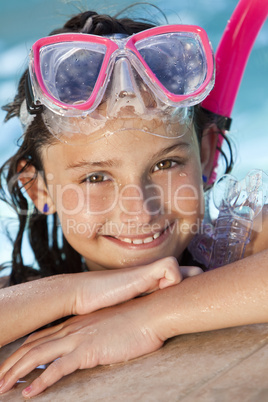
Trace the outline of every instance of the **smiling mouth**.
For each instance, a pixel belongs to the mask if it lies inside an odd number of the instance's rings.
[[[143,239],[139,238],[134,239],[128,238],[116,238],[119,240],[126,243],[138,245],[141,244],[145,244],[153,242],[156,239],[161,236],[160,235],[164,232],[160,232],[156,233],[152,236],[147,237]]]
[[[134,237],[128,238],[130,237],[110,237],[112,238],[123,243],[125,243],[131,245],[138,245],[149,244],[153,242],[168,232],[172,225],[174,224],[170,225],[164,229],[151,235],[146,237],[146,236],[134,238]]]

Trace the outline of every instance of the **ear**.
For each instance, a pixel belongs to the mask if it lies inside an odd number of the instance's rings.
[[[34,166],[30,164],[27,166],[28,162],[25,160],[21,160],[18,165],[18,169],[17,170],[19,175],[18,179],[22,184],[26,191],[28,195],[32,200],[36,207],[40,212],[48,215],[56,212],[56,209],[52,199],[49,193],[46,185],[42,175],[38,172]]]
[[[213,168],[215,154],[218,140],[219,131],[216,125],[214,123],[204,130],[202,137],[201,144],[201,161],[202,171],[203,175],[207,177],[208,178],[208,180],[211,175]]]

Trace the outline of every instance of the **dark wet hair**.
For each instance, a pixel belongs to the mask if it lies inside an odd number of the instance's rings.
[[[57,214],[47,216],[38,212],[35,207],[32,213],[25,194],[18,181],[13,179],[18,177],[18,164],[22,159],[28,162],[20,172],[21,174],[30,164],[36,168],[36,178],[38,172],[43,172],[41,150],[44,145],[51,144],[55,139],[48,131],[40,115],[36,115],[32,122],[23,135],[19,149],[0,169],[0,198],[8,203],[18,212],[19,228],[14,243],[12,258],[12,268],[9,285],[24,282],[36,276],[48,276],[57,274],[81,272],[84,268],[82,257],[71,247],[63,235],[58,223]],[[152,27],[156,25],[148,21],[125,18],[112,17],[107,15],[100,15],[93,11],[88,11],[79,14],[68,20],[62,28],[54,30],[51,35],[55,34],[73,32],[80,32],[101,35],[116,33],[124,33],[129,35]],[[18,88],[14,101],[2,108],[7,112],[5,122],[14,117],[19,117],[21,105],[25,98],[25,72],[22,76]],[[194,122],[197,135],[201,139],[204,128],[214,122],[214,118],[203,111],[201,107],[197,106],[194,109]],[[37,270],[24,265],[22,254],[22,239],[26,232],[39,269]],[[8,183],[14,183],[8,189],[9,197],[5,189]],[[227,160],[227,172],[232,167]],[[220,129],[219,134],[224,135]]]

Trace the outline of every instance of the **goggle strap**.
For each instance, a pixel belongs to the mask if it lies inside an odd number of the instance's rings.
[[[226,131],[230,131],[231,123],[232,123],[232,119],[229,117],[214,113],[202,107],[202,110],[213,119],[214,119],[215,123],[220,130]]]
[[[42,113],[44,108],[43,105],[36,105],[34,102],[34,97],[32,89],[32,85],[30,77],[29,70],[27,70],[25,78],[25,95],[27,107],[29,114],[34,115]]]

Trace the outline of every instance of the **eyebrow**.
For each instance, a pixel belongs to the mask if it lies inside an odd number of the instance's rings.
[[[113,160],[95,161],[91,162],[93,161],[82,160],[78,162],[69,164],[66,166],[66,170],[73,169],[93,168],[95,167],[102,168],[106,168],[121,167],[123,162],[119,159],[111,159]],[[180,142],[164,149],[162,149],[156,153],[152,155],[151,159],[157,159],[163,157],[168,154],[178,149],[185,149],[187,150],[190,146],[190,144],[186,142]]]
[[[66,170],[73,169],[91,168],[94,167],[107,168],[116,167],[120,167],[121,163],[122,162],[118,159],[112,159],[114,160],[97,161],[93,162],[85,160],[82,160],[78,162],[72,164],[68,164],[66,167]]]
[[[179,149],[183,149],[188,150],[190,146],[191,145],[187,142],[179,142],[167,148],[163,149],[159,151],[153,155],[152,154],[152,159],[157,159],[162,157],[174,151]]]

